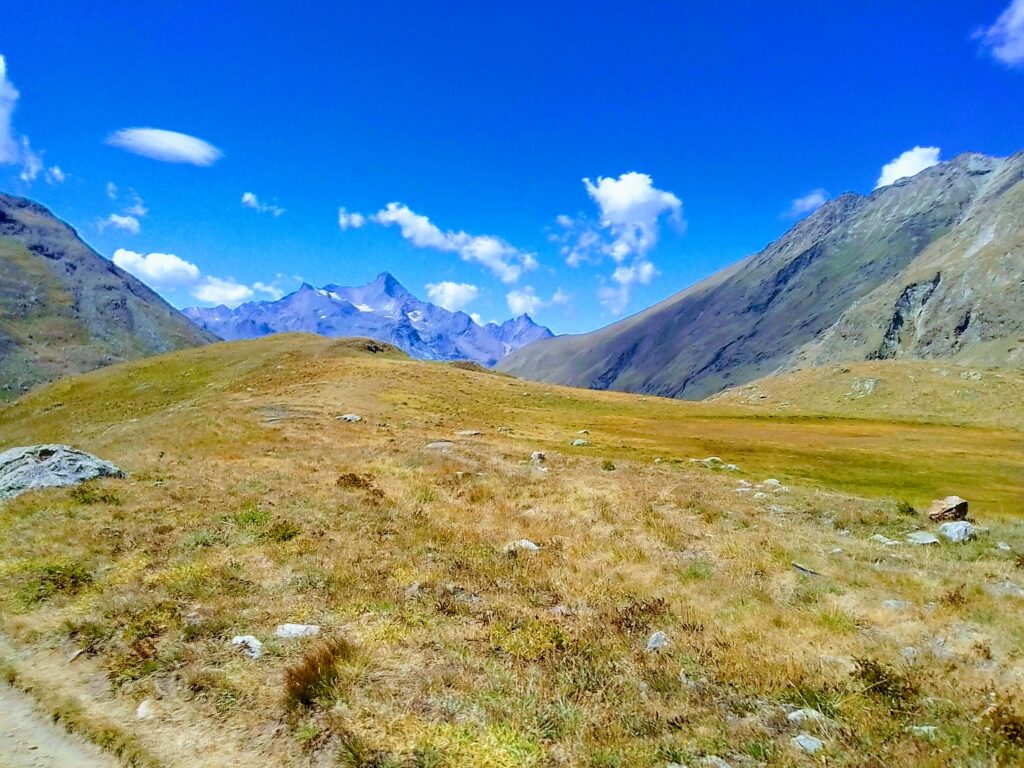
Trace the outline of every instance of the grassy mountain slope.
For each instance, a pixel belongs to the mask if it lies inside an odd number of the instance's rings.
[[[379,343],[286,335],[175,352],[58,381],[0,410],[2,444],[68,440],[128,469],[130,479],[28,494],[0,508],[0,625],[10,640],[11,677],[64,698],[79,727],[112,733],[163,765],[649,766],[719,755],[734,764],[796,765],[801,759],[790,741],[800,730],[819,734],[830,765],[942,765],[1021,760],[1020,648],[1024,618],[1006,584],[1022,582],[1014,552],[1024,552],[1024,440],[1016,428],[986,426],[988,405],[965,409],[966,425],[824,417],[719,403],[694,403],[543,385],[450,364],[416,362]],[[872,535],[900,538],[928,521],[898,509],[892,497],[918,505],[951,492],[967,497],[989,533],[967,546],[882,547]],[[275,640],[274,627],[289,621],[322,625],[321,640]],[[234,634],[262,639],[263,658],[247,659],[229,644]],[[810,705],[826,714],[828,723],[793,725],[785,712]],[[739,472],[717,472],[687,461],[713,453],[740,465]],[[791,490],[737,493],[738,485],[782,479]],[[541,546],[539,553],[509,555],[503,547],[525,537]],[[655,630],[670,637],[662,652],[643,651]],[[134,709],[149,698],[155,717],[137,722]],[[528,459],[536,449],[548,452],[541,472]],[[934,737],[913,733],[914,725],[935,725]],[[336,419],[349,411],[364,417],[354,425]],[[590,445],[570,447],[583,428]],[[802,575],[794,560],[822,576]]]
[[[1024,403],[1024,371],[1017,369],[978,369],[934,361],[872,361],[816,367],[764,378],[714,395],[706,402],[753,406],[757,411],[783,414],[805,414],[899,421],[923,421],[940,424],[1005,427],[1024,431],[1024,409],[1011,407],[1015,403]]]
[[[848,193],[826,204],[764,250],[645,311],[593,333],[537,342],[507,357],[499,369],[538,380],[602,389],[614,389],[696,399],[801,364],[884,357],[960,357],[975,364],[1005,364],[1024,355],[1024,283],[1022,279],[1021,241],[1024,152],[1004,160],[968,153],[864,197]]]
[[[198,328],[141,282],[98,255],[80,240],[74,230],[41,206],[22,198],[0,194],[0,399],[8,399],[44,381],[114,363],[206,343],[216,338]]]

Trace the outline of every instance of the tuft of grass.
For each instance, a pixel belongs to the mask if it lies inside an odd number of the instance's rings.
[[[353,659],[356,652],[355,647],[345,639],[339,637],[318,641],[306,651],[299,661],[286,669],[284,675],[284,697],[286,706],[292,709],[312,707],[319,703],[329,706],[337,697],[335,686],[339,679],[340,665]]]
[[[891,665],[869,658],[854,658],[855,668],[851,674],[863,687],[861,693],[884,701],[892,711],[900,712],[912,709],[920,693],[920,687],[909,670],[900,670]]]
[[[67,561],[55,561],[33,565],[26,568],[26,581],[16,594],[18,601],[27,606],[32,606],[50,599],[58,595],[73,596],[93,583],[93,575],[83,564]]]

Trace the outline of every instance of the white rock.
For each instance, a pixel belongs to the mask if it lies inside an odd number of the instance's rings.
[[[445,441],[436,441],[428,443],[425,447],[429,450],[437,450],[442,452],[446,452],[455,447],[455,443],[449,441]]]
[[[581,435],[585,435],[589,434],[589,430],[585,429],[581,429],[576,433]]]
[[[763,481],[762,485],[768,487],[782,487],[782,482],[774,478],[770,478],[764,481]]]
[[[1008,543],[1000,541],[995,544],[996,548],[1002,551],[1012,551],[1012,547]]]
[[[356,414],[352,413],[348,413],[339,417],[339,420],[349,423],[356,423],[362,421],[362,417]]]
[[[546,456],[544,452],[540,451],[534,451],[531,455],[531,463],[538,464],[543,462],[546,460]]]
[[[724,468],[728,471],[739,471],[739,469],[738,465],[729,463],[731,464],[726,464]]]
[[[943,523],[939,528],[940,534],[949,540],[956,543],[964,543],[977,537],[977,530],[969,521],[962,520]]]
[[[757,499],[761,499],[768,498],[768,494],[767,494],[763,492],[759,491],[754,493],[753,497]]]
[[[262,651],[262,643],[256,637],[249,635],[243,636],[235,636],[232,640],[232,645],[240,647],[243,652],[251,658],[256,659],[260,658]]]
[[[55,444],[43,444],[13,448],[0,453],[0,499],[9,499],[27,491],[44,488],[70,486],[97,478],[109,477],[124,478],[124,474],[118,467],[92,455],[65,445]]]
[[[894,599],[887,599],[882,601],[882,605],[889,610],[900,612],[907,610],[912,605],[909,601]]]
[[[465,429],[467,430],[462,430],[455,433],[459,436],[469,437],[470,436],[479,436],[484,434],[481,430],[473,429]]]
[[[733,768],[727,761],[717,756],[711,755],[702,758],[700,765],[704,768]]]
[[[937,735],[938,729],[936,726],[930,725],[914,725],[907,728],[907,732],[919,737],[926,738],[932,738]]]
[[[277,626],[275,632],[275,636],[283,639],[295,639],[305,637],[318,635],[321,631],[321,627],[317,625],[312,625],[292,623],[288,623]]]
[[[571,441],[570,445],[574,447],[579,447],[588,446],[590,443],[586,439],[578,438]]]
[[[147,698],[142,701],[138,706],[136,710],[135,716],[137,720],[145,720],[152,719],[155,715],[155,709],[153,701]]]
[[[907,542],[914,545],[930,545],[937,544],[941,541],[936,536],[926,531],[914,531],[906,537]]]
[[[667,647],[669,640],[667,635],[663,631],[658,631],[651,635],[646,644],[646,650],[650,652],[659,651]]]
[[[870,537],[871,541],[875,541],[885,546],[897,546],[900,542],[890,539],[882,534],[878,533]]]
[[[830,554],[835,556],[843,553],[843,549],[841,548],[832,548],[834,549],[830,550]]]
[[[798,748],[808,755],[814,755],[824,747],[824,743],[819,739],[808,734],[801,733],[792,739],[792,743]]]
[[[787,716],[787,720],[792,723],[799,724],[824,722],[827,718],[818,710],[811,708],[802,708],[789,713]]]
[[[541,547],[530,540],[525,538],[507,544],[504,548],[504,552],[510,554],[519,552],[536,553],[540,551]]]
[[[735,489],[735,493],[740,493],[742,494],[749,493],[754,489],[744,486],[742,486]]]

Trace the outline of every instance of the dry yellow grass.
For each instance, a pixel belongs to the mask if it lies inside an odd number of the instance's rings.
[[[84,716],[119,721],[149,754],[168,765],[313,764],[396,766],[660,766],[718,755],[736,765],[887,765],[1012,764],[1021,760],[1022,598],[1002,593],[1024,580],[1020,565],[1024,444],[1015,430],[778,416],[730,406],[686,403],[550,387],[452,366],[411,362],[389,352],[366,353],[355,343],[287,336],[178,353],[59,382],[0,412],[2,444],[66,441],[118,462],[132,477],[77,490],[28,493],[0,509],[0,615],[16,668],[78,701]],[[969,545],[883,547],[871,535],[898,538],[928,521],[897,511],[896,497],[915,504],[954,491],[968,497],[988,532]],[[324,640],[276,640],[274,627],[287,621],[322,625]],[[803,756],[790,741],[800,730],[817,734],[826,744],[816,759]],[[790,492],[736,493],[741,480],[757,484],[771,475],[790,484]],[[829,716],[825,723],[797,726],[786,719],[789,709],[807,705]],[[711,453],[741,465],[738,473],[713,471],[687,461]],[[265,642],[261,659],[246,658],[229,641],[249,633]],[[155,719],[135,722],[131,713],[144,697],[155,701]],[[527,537],[541,551],[506,553],[505,544]],[[667,649],[644,651],[654,631],[668,634]],[[529,463],[535,449],[548,452],[543,472]],[[303,680],[303,696],[288,695],[286,678]],[[364,417],[355,425],[335,418],[349,411]],[[581,428],[590,446],[569,447]],[[439,439],[455,443],[448,451],[426,447]],[[322,654],[334,642],[344,654]],[[935,725],[932,737],[912,729]],[[804,575],[794,561],[822,575]]]

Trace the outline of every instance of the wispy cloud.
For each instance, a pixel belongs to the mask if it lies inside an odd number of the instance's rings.
[[[819,188],[793,200],[788,210],[786,211],[785,216],[789,218],[798,218],[814,211],[829,199],[829,194],[825,189]]]
[[[383,226],[397,225],[403,237],[414,246],[458,254],[464,261],[482,264],[503,282],[512,283],[518,281],[524,272],[536,269],[538,263],[534,254],[521,250],[497,237],[489,235],[472,235],[462,231],[443,231],[431,222],[427,217],[414,212],[406,206],[396,202],[392,202],[372,216],[371,220]]]
[[[47,169],[45,176],[47,183],[51,185],[57,185],[63,183],[67,177],[63,171],[57,164]]]
[[[464,310],[470,304],[477,299],[481,290],[475,285],[467,283],[458,283],[451,281],[442,281],[437,283],[430,283],[425,286],[428,297],[432,302],[452,312]]]
[[[364,226],[366,219],[362,214],[355,212],[351,213],[344,207],[338,208],[338,223],[341,230],[344,231],[350,229],[358,229]]]
[[[199,138],[179,132],[153,128],[130,128],[117,131],[105,139],[108,145],[139,155],[164,162],[190,164],[198,166],[209,166],[222,157],[223,153],[215,146]]]
[[[13,126],[13,114],[21,95],[8,78],[6,58],[0,54],[0,164],[20,166],[19,179],[27,184],[33,183],[43,169],[43,152],[33,150],[28,137],[16,133]]]
[[[110,227],[122,230],[131,234],[138,234],[141,230],[141,225],[139,221],[136,217],[129,215],[124,216],[116,214],[110,214],[107,218],[102,220],[98,223],[98,227],[101,232]]]
[[[506,300],[510,311],[515,317],[524,314],[533,315],[542,309],[550,306],[567,304],[571,298],[559,287],[549,299],[545,300],[536,294],[535,289],[528,285],[520,289],[512,290],[506,294]]]
[[[903,178],[911,177],[940,162],[940,148],[916,146],[904,152],[896,158],[884,165],[875,186],[875,189],[890,185]]]
[[[284,209],[274,205],[261,203],[256,195],[251,192],[246,192],[242,194],[241,202],[242,206],[258,211],[272,214],[275,218],[280,216],[285,212]]]
[[[1024,67],[1024,0],[1013,0],[991,25],[980,28],[974,33],[974,38],[980,40],[982,48],[998,61],[1010,67]]]

